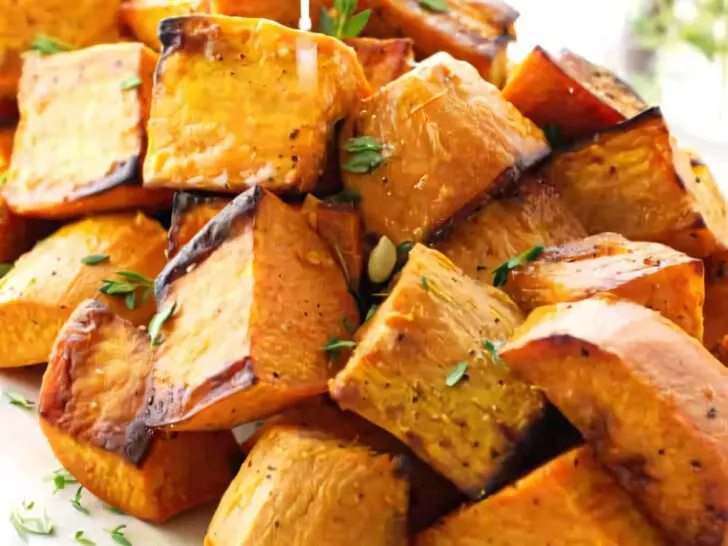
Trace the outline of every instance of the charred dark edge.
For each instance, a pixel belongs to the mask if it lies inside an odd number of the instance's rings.
[[[132,185],[141,186],[140,160],[141,156],[138,154],[134,154],[119,164],[113,172],[98,180],[94,181],[68,196],[65,201],[74,201],[100,194],[108,191],[120,185]]]
[[[170,284],[186,273],[187,268],[203,261],[218,248],[229,235],[233,222],[239,218],[254,213],[265,194],[261,188],[256,186],[239,195],[232,201],[212,220],[201,229],[189,243],[182,248],[179,252],[165,267],[155,280],[155,297],[159,306],[162,302],[167,288]]]
[[[200,192],[184,191],[177,191],[174,195],[171,216],[170,228],[168,234],[170,255],[175,254],[178,249],[177,240],[180,224],[182,220],[182,216],[193,208],[197,206],[214,203],[220,200],[230,200],[229,195],[227,198],[214,194]]]
[[[186,15],[185,16],[172,17],[161,20],[158,27],[158,37],[162,45],[162,50],[154,74],[154,85],[156,86],[161,77],[167,57],[168,57],[183,47],[184,27],[185,21],[189,19]]]
[[[500,17],[496,18],[491,24],[503,26],[509,26],[514,24],[520,16],[520,12],[507,3],[500,0],[489,0],[486,4],[497,5],[500,9],[499,13]]]
[[[156,431],[145,424],[143,417],[147,407],[143,404],[136,416],[128,425],[126,431],[126,442],[124,448],[124,455],[131,464],[138,467],[142,465],[149,454],[151,450],[151,446],[156,436]]]
[[[695,156],[691,156],[690,159],[690,163],[691,167],[705,167],[708,165],[700,158]]]

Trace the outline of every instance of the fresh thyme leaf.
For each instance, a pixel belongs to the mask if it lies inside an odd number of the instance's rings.
[[[492,271],[493,276],[494,275],[493,285],[500,288],[506,284],[509,272],[521,266],[525,265],[525,263],[535,260],[543,252],[544,247],[540,245],[533,247],[527,251],[515,257],[510,258],[500,266]]]
[[[446,386],[451,387],[455,386],[457,383],[463,379],[467,371],[468,367],[468,361],[461,361],[454,366],[449,372],[445,382]]]
[[[125,271],[116,272],[116,275],[135,281],[144,286],[154,287],[154,281],[140,274],[135,272]]]
[[[87,265],[96,265],[100,263],[105,262],[109,260],[109,255],[97,255],[93,254],[85,257],[81,259],[81,263]]]
[[[152,348],[159,345],[163,342],[159,338],[161,328],[166,321],[173,315],[177,307],[176,303],[172,303],[172,304],[157,312],[150,322],[148,328],[148,332],[150,336],[150,341]]]
[[[34,508],[34,502],[28,504],[24,503],[21,508],[13,508],[11,511],[10,520],[16,531],[23,541],[28,542],[28,535],[53,535],[55,531],[54,526],[48,517],[46,512],[44,511],[42,516],[33,515],[30,511]]]
[[[121,88],[123,90],[129,90],[137,88],[141,86],[142,82],[141,78],[137,75],[131,77],[123,82],[122,81]]]
[[[331,36],[335,36],[337,31],[337,27],[335,19],[331,17],[326,9],[322,7],[320,11],[320,17],[319,32],[323,34]]]
[[[366,26],[371,15],[371,9],[366,9],[351,17],[344,23],[342,31],[342,38],[354,38],[360,34]]]
[[[83,486],[80,486],[77,490],[74,497],[69,501],[74,508],[78,511],[86,515],[90,515],[89,510],[81,504],[81,497],[83,489]]]
[[[66,485],[78,483],[74,476],[69,472],[62,468],[53,472],[50,476],[46,477],[44,481],[53,481],[55,488],[52,494],[56,494],[60,490],[64,490]]]
[[[361,201],[361,197],[359,193],[349,189],[343,189],[343,190],[335,194],[325,198],[325,201],[329,203],[357,203]]]
[[[25,510],[31,510],[34,508],[35,504],[34,500],[27,503],[24,500],[22,504],[22,505]]]
[[[125,300],[125,304],[128,309],[133,310],[136,308],[136,291],[133,291],[126,295]]]
[[[355,37],[363,30],[367,23],[371,14],[371,10],[367,9],[355,15],[354,15],[357,5],[357,0],[334,0],[332,10],[328,11],[322,8],[321,13],[319,29],[320,32],[340,39]]]
[[[13,263],[0,263],[0,279],[2,278],[9,273],[12,269],[14,265]]]
[[[334,244],[332,246],[336,258],[340,268],[342,269],[347,287],[351,287],[351,279],[347,264],[345,259],[338,245]]]
[[[105,531],[109,533],[114,541],[123,546],[132,546],[132,543],[125,537],[124,530],[128,526],[124,525],[120,525],[115,528],[111,529],[105,529]]]
[[[3,394],[10,404],[25,409],[31,410],[35,408],[35,402],[27,399],[26,397],[19,393],[14,391],[4,391]]]
[[[505,363],[498,353],[502,344],[498,343],[485,339],[484,342],[484,346],[486,350],[490,356],[494,364],[505,364]]]
[[[7,172],[2,172],[4,173],[0,174],[0,186],[5,185],[7,182],[8,176]]]
[[[375,314],[377,309],[378,309],[378,305],[377,304],[373,304],[369,309],[367,313],[365,318],[365,322],[371,319]]]
[[[139,305],[143,305],[148,299],[153,291],[154,281],[138,273],[127,271],[119,271],[114,274],[127,280],[120,281],[107,279],[102,280],[102,286],[99,290],[101,293],[112,296],[124,297],[126,305],[129,309],[135,309]],[[136,294],[138,289],[143,289],[141,301],[137,301]]]
[[[109,295],[125,295],[133,292],[137,289],[137,284],[123,281],[123,282],[104,279],[102,281],[103,285],[99,292]]]
[[[424,7],[433,11],[442,12],[449,11],[450,7],[446,0],[419,0],[420,5]]]
[[[355,153],[369,151],[382,151],[385,147],[378,142],[376,138],[371,136],[350,137],[343,146],[344,150],[351,153]]]
[[[422,287],[425,291],[429,291],[429,286],[428,281],[425,275],[422,275],[420,279],[420,282]]]
[[[549,144],[552,149],[560,148],[564,143],[562,136],[562,129],[560,125],[549,123],[545,125],[543,132]]]
[[[112,513],[120,515],[126,515],[126,512],[114,506],[105,504],[103,507],[106,510]]]
[[[96,546],[96,542],[95,542],[90,539],[84,537],[84,530],[80,530],[75,533],[74,537],[74,541],[80,544],[87,546]]]
[[[357,346],[356,342],[348,340],[341,340],[333,335],[329,340],[326,346],[321,347],[321,350],[326,351],[329,355],[329,360],[333,362],[338,359],[341,353],[341,348],[353,348]]]
[[[32,43],[30,50],[43,55],[49,55],[73,49],[70,45],[63,42],[55,38],[40,34],[36,37]]]
[[[342,168],[350,172],[357,174],[367,174],[372,172],[386,161],[386,157],[382,154],[386,148],[373,137],[365,136],[350,138],[343,146],[343,149],[350,154],[348,161],[343,164]]]

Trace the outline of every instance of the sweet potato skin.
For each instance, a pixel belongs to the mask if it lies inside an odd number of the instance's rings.
[[[564,454],[491,497],[471,506],[467,506],[415,537],[413,546],[478,546],[485,544],[496,546],[528,546],[580,544],[611,544],[623,546],[660,546],[665,544],[658,532],[639,512],[627,494],[619,488],[615,481],[596,461],[590,448],[582,447]]]
[[[610,128],[555,155],[544,167],[545,178],[557,188],[589,233],[617,232],[630,239],[660,242],[695,257],[706,257],[725,247],[728,236],[728,219],[725,200],[713,180],[698,180],[691,168],[688,156],[676,148],[659,108],[652,108],[632,119]]]
[[[703,303],[705,299],[702,261],[688,256],[658,243],[632,242],[617,234],[607,233],[589,237],[560,246],[546,249],[537,259],[511,271],[504,289],[526,314],[543,305],[581,300],[598,293],[610,293],[657,311],[680,327],[687,333],[702,342],[703,336]]]
[[[575,425],[594,448],[596,455],[653,520],[664,528],[677,544],[721,545],[727,534],[726,516],[728,509],[728,428],[725,421],[728,416],[728,371],[695,339],[686,335],[675,325],[655,312],[611,296],[600,296],[578,302],[542,307],[534,311],[500,353],[513,371],[544,391],[549,400]]]
[[[165,230],[157,223],[140,214],[117,214],[92,217],[63,227],[18,259],[14,267],[0,282],[0,321],[3,325],[3,334],[0,338],[0,351],[3,355],[2,367],[26,366],[46,361],[58,332],[75,307],[87,298],[97,297],[121,316],[137,324],[146,324],[155,312],[154,302],[150,301],[134,310],[127,309],[122,298],[98,294],[103,279],[114,278],[115,271],[133,271],[153,279],[164,266],[164,251],[167,244]],[[93,254],[110,256],[108,261],[92,266],[81,264],[83,258]]]
[[[648,108],[647,104],[627,85],[605,69],[595,65],[569,51],[564,51],[557,57],[552,56],[538,45],[516,69],[503,90],[504,97],[511,102],[526,116],[542,128],[551,125],[558,126],[562,138],[568,141],[590,136],[599,129],[618,123],[637,115]]]
[[[371,136],[385,147],[386,162],[367,175],[342,170],[344,185],[361,195],[360,209],[368,231],[386,235],[397,244],[406,241],[425,241],[454,215],[467,207],[472,207],[500,185],[514,181],[522,171],[549,152],[543,133],[502,97],[497,89],[483,80],[472,67],[443,53],[430,58],[362,103],[361,111],[349,121],[342,133],[341,146],[352,136]],[[341,149],[342,166],[350,160],[350,154]]]
[[[275,424],[263,433],[223,498],[211,523],[205,541],[205,546],[243,546],[252,542],[261,546],[284,544],[295,544],[299,546],[337,546],[352,541],[373,546],[405,546],[407,542],[406,520],[407,502],[407,482],[397,458],[372,452],[366,447],[342,440],[326,431],[285,424]]]
[[[161,2],[157,0],[127,0],[121,6],[121,16],[123,21],[137,39],[156,51],[161,50],[161,43],[158,36],[159,23],[165,18],[181,16],[196,13],[204,13],[209,11],[209,0],[165,0]]]
[[[163,186],[237,193],[253,185],[277,192],[304,192],[314,189],[325,167],[327,146],[332,137],[335,123],[354,110],[357,100],[371,94],[371,89],[354,52],[336,39],[319,34],[308,34],[281,26],[271,21],[208,15],[195,15],[164,20],[160,35],[165,46],[158,69],[149,129],[149,149],[144,168],[145,184],[149,187]],[[297,52],[302,49],[301,39],[316,47],[318,61],[317,80],[309,82],[311,93],[304,90],[297,71]],[[194,124],[186,123],[191,117],[200,121]]]
[[[483,338],[496,342],[507,337],[522,320],[520,311],[503,292],[468,278],[440,253],[418,244],[412,251],[397,283],[372,319],[346,367],[329,385],[331,395],[343,409],[352,410],[399,438],[422,459],[468,494],[477,497],[491,488],[508,457],[544,410],[542,395],[513,377],[507,369],[494,362],[484,348]],[[468,362],[467,378],[452,387],[445,385],[452,368],[460,362]]]
[[[452,228],[441,236],[442,240],[434,243],[435,247],[449,258],[468,275],[484,282],[492,283],[494,270],[511,258],[527,251],[537,245],[550,246],[585,237],[586,231],[576,217],[568,208],[552,186],[531,175],[526,175],[505,194],[475,210],[472,214],[453,223]]]
[[[409,71],[414,67],[414,53],[412,40],[405,38],[386,39],[362,38],[348,38],[343,41],[355,50],[364,70],[366,76],[373,90],[376,90]]]
[[[157,278],[157,297],[161,307],[176,304],[178,310],[164,326],[165,341],[158,350],[153,376],[153,400],[148,407],[147,423],[177,430],[224,429],[265,417],[287,406],[325,391],[327,381],[337,368],[322,348],[332,336],[342,339],[349,338],[343,323],[358,325],[358,313],[341,271],[325,244],[309,227],[303,215],[260,188],[253,188],[237,198],[212,220],[167,266]]]
[[[145,150],[145,132],[156,54],[139,43],[120,43],[47,56],[28,54],[25,61],[19,96],[21,117],[15,139],[15,147],[4,193],[9,206],[15,212],[22,215],[51,218],[68,218],[86,213],[135,208],[156,208],[170,204],[172,195],[166,191],[152,191],[142,187],[139,173]],[[125,88],[133,77],[142,81],[138,86]],[[88,114],[77,120],[75,104]]]
[[[168,258],[172,258],[211,220],[233,199],[226,197],[201,195],[188,192],[176,192],[173,203],[172,218],[169,233],[169,241]]]
[[[139,412],[145,405],[145,385],[151,366],[152,353],[149,338],[131,323],[114,315],[108,307],[95,300],[87,300],[76,309],[60,333],[50,358],[42,385],[39,406],[41,427],[60,462],[86,488],[104,501],[139,519],[162,522],[177,513],[220,496],[237,470],[233,465],[240,452],[231,432],[175,434],[148,430],[139,420]]]

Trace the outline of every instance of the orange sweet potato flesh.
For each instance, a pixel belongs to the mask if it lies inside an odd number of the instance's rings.
[[[265,417],[299,401],[326,391],[327,380],[337,371],[337,362],[331,362],[323,348],[332,336],[344,340],[348,337],[344,323],[358,325],[358,312],[339,266],[323,241],[310,229],[305,216],[258,187],[242,194],[211,221],[167,266],[157,279],[157,296],[161,309],[176,303],[176,313],[165,323],[162,335],[165,341],[157,350],[152,383],[153,393],[147,418],[148,424],[181,430],[224,429]]]
[[[1,367],[25,366],[46,362],[57,334],[76,306],[86,299],[97,297],[112,308],[116,313],[138,325],[147,324],[155,311],[154,301],[150,301],[133,310],[127,308],[123,297],[115,297],[98,294],[103,279],[123,280],[113,274],[118,271],[132,271],[153,279],[165,265],[164,251],[167,245],[167,238],[162,226],[140,214],[117,214],[95,216],[63,227],[18,259],[14,267],[0,282],[0,322],[3,326],[3,334],[0,338]],[[110,259],[96,265],[85,265],[80,261],[88,255],[107,255]]]
[[[523,478],[513,485],[476,504],[465,507],[414,538],[413,546],[506,546],[581,545],[660,546],[666,544],[655,528],[642,516],[626,493],[620,489],[615,481],[596,461],[590,448],[582,447],[564,454]]]
[[[358,289],[363,271],[364,257],[363,237],[361,220],[357,212],[351,204],[328,203],[320,200],[309,193],[304,201],[301,212],[307,219],[311,227],[329,246],[332,253],[342,267],[349,286],[354,290]]]
[[[728,214],[725,200],[713,179],[698,179],[692,169],[688,155],[675,147],[667,125],[658,108],[653,108],[632,119],[615,126],[556,154],[544,167],[545,178],[556,187],[590,234],[615,231],[630,239],[660,242],[695,257],[705,257],[725,248],[728,241]]]
[[[140,420],[140,412],[145,406],[145,385],[151,369],[152,352],[149,337],[129,322],[117,316],[105,305],[95,300],[87,300],[78,307],[60,332],[43,379],[39,405],[41,427],[60,462],[83,486],[105,502],[139,519],[161,522],[182,511],[220,497],[236,472],[239,447],[229,431],[176,434],[149,430]]]
[[[329,430],[278,423],[267,429],[255,445],[221,502],[205,537],[205,546],[241,546],[253,543],[260,546],[295,544],[299,546],[339,546],[355,539],[356,543],[374,546],[407,546],[407,527],[406,523],[408,492],[407,481],[397,458],[373,452],[366,447],[350,441],[344,441]]]
[[[504,288],[525,313],[540,306],[580,300],[598,293],[611,293],[659,312],[698,340],[703,340],[703,304],[705,297],[702,261],[688,256],[658,243],[632,242],[617,234],[605,233],[547,249],[535,260],[511,272]]]
[[[343,409],[352,410],[399,438],[423,460],[469,495],[478,496],[490,490],[500,477],[505,462],[541,415],[545,405],[541,395],[511,375],[507,368],[493,361],[483,346],[484,337],[495,342],[506,339],[522,319],[520,311],[502,291],[470,279],[439,252],[417,244],[389,296],[373,317],[346,367],[330,384],[330,394]],[[453,368],[461,362],[467,362],[467,377],[451,387],[445,384]]]
[[[355,50],[364,70],[366,76],[373,90],[376,90],[394,80],[414,67],[414,53],[412,40],[405,38],[384,39],[366,38],[347,38],[343,41]]]
[[[609,296],[599,296],[582,301],[542,307],[534,311],[499,354],[513,371],[543,391],[549,399],[580,431],[594,448],[596,455],[651,518],[663,527],[676,544],[721,545],[728,534],[728,401],[728,370],[698,342],[659,314],[630,302]]]
[[[353,50],[334,38],[285,28],[271,21],[210,15],[194,15],[164,20],[160,34],[164,47],[160,63],[149,125],[149,149],[144,167],[144,182],[149,187],[169,187],[238,193],[255,184],[275,192],[303,192],[314,189],[326,165],[327,148],[337,122],[353,112],[358,100],[370,95],[371,89]],[[298,74],[298,57],[314,51],[317,65]]]
[[[527,251],[537,245],[550,246],[585,237],[586,231],[574,214],[566,206],[553,187],[534,176],[526,175],[504,195],[476,209],[472,214],[453,223],[452,228],[444,236],[443,240],[436,243],[435,247],[449,258],[469,276],[488,283],[492,283],[494,270],[511,258]]]
[[[635,116],[648,108],[647,104],[625,83],[609,71],[567,50],[562,51],[558,56],[553,56],[538,45],[516,69],[503,90],[504,97],[511,102],[527,117],[543,128],[549,125],[558,126],[562,139],[571,140],[590,136],[599,129],[618,123]]]
[[[705,328],[704,343],[707,348],[713,349],[728,332],[728,314],[726,310],[728,303],[728,252],[722,252],[705,259],[705,294],[704,317]]]
[[[712,352],[717,359],[721,361],[724,365],[728,366],[728,335],[727,333],[713,349]]]
[[[406,241],[425,241],[461,209],[472,208],[499,186],[515,181],[523,170],[547,154],[549,149],[542,132],[504,99],[496,88],[484,81],[470,65],[441,52],[419,64],[416,68],[380,90],[362,103],[361,111],[349,121],[342,134],[342,148],[351,136],[373,136],[385,149],[386,162],[369,173],[360,174],[345,169],[352,155],[341,149],[343,184],[361,196],[360,209],[368,231],[386,235],[397,244]]]
[[[485,79],[498,86],[504,84],[506,73],[506,50],[509,43],[515,39],[514,23],[519,14],[507,4],[499,0],[448,0],[448,9],[440,11],[432,10],[417,0],[363,0],[359,6],[374,9],[365,31],[367,35],[388,38],[406,36],[413,39],[418,56],[425,57],[443,51],[474,66]]]
[[[230,202],[233,198],[193,194],[189,192],[176,192],[174,199],[172,216],[169,234],[169,241],[168,258],[172,258],[211,220]]]
[[[26,216],[64,218],[105,211],[169,206],[172,195],[165,191],[151,191],[142,187],[139,173],[145,150],[145,129],[152,88],[152,81],[157,55],[139,43],[120,43],[47,56],[28,54],[25,61],[19,96],[21,117],[15,140],[15,147],[4,193],[9,206],[15,212]]]

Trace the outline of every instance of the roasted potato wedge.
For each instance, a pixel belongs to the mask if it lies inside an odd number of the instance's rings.
[[[477,496],[489,491],[500,478],[506,461],[542,414],[545,403],[540,393],[514,378],[506,368],[493,360],[484,347],[484,338],[497,342],[506,339],[522,320],[521,312],[502,291],[468,278],[442,254],[417,244],[389,296],[370,320],[365,333],[345,368],[330,384],[330,394],[343,409],[353,410],[400,439],[420,457],[467,494]]]
[[[577,302],[537,308],[500,353],[510,369],[543,391],[548,398],[581,432],[594,448],[597,458],[610,469],[620,483],[655,522],[661,525],[676,544],[723,544],[728,532],[728,379],[728,370],[709,353],[702,344],[656,312],[610,295],[604,295]]]
[[[166,235],[162,226],[140,214],[117,214],[97,216],[64,226],[18,259],[14,267],[0,282],[0,322],[3,326],[3,334],[0,338],[0,367],[16,367],[46,362],[56,336],[75,307],[87,298],[98,297],[112,308],[115,312],[137,324],[146,324],[154,313],[155,307],[152,300],[133,309],[126,308],[124,297],[102,295],[98,293],[104,279],[113,279],[116,271],[130,271],[153,279],[165,264]],[[89,256],[108,256],[107,260],[95,265],[83,264],[82,260]],[[141,295],[136,301],[141,304]]]
[[[709,178],[698,180],[691,168],[688,155],[674,147],[674,142],[659,108],[652,108],[637,116],[602,132],[554,155],[544,167],[545,176],[550,183],[554,184],[590,234],[615,231],[630,239],[660,242],[695,257],[705,257],[725,248],[728,241],[728,219],[725,200],[716,184]]]
[[[526,175],[502,196],[477,208],[473,213],[453,223],[452,228],[442,235],[442,240],[435,242],[435,247],[449,258],[469,276],[492,284],[494,271],[507,260],[539,245],[550,246],[585,237],[586,231],[576,217],[566,206],[553,187],[533,176]]]
[[[341,149],[342,173],[345,186],[361,195],[360,209],[368,230],[386,235],[396,243],[427,240],[454,215],[466,207],[472,207],[498,187],[514,181],[522,171],[547,154],[549,149],[542,132],[502,97],[497,89],[483,80],[471,66],[444,53],[440,53],[420,63],[416,68],[380,90],[362,103],[361,111],[353,117],[342,132]],[[383,162],[371,163],[365,153],[349,152],[352,137],[368,137],[377,141]]]
[[[703,340],[703,304],[705,297],[702,261],[657,243],[632,242],[617,234],[605,233],[547,249],[536,259],[511,271],[504,289],[526,313],[544,305],[581,300],[598,293],[611,293],[659,312],[698,340]]]
[[[298,546],[338,546],[352,542],[374,546],[406,546],[408,487],[400,459],[371,451],[368,447],[338,436],[329,429],[284,423],[276,423],[263,432],[221,502],[207,532],[204,546],[242,546],[254,543],[259,546],[294,544]]]
[[[456,58],[466,61],[475,67],[485,79],[497,86],[502,86],[506,78],[507,56],[507,45],[515,39],[514,23],[520,14],[502,0],[448,0],[448,10],[431,10],[425,3],[413,0],[362,0],[361,7],[371,8],[373,12],[366,30],[368,35],[386,38],[406,36],[413,39],[418,53],[421,57],[427,57],[441,51],[447,52]]]
[[[164,48],[159,66],[149,125],[149,148],[144,167],[144,182],[149,187],[170,187],[238,193],[254,184],[276,192],[313,190],[326,165],[327,149],[337,122],[354,111],[358,99],[369,96],[371,89],[353,50],[332,37],[289,29],[270,21],[207,15],[194,15],[165,20],[159,30]],[[306,73],[310,79],[298,71],[299,57],[314,53]]]
[[[564,50],[557,56],[553,56],[538,45],[516,69],[503,90],[504,97],[511,102],[527,117],[544,129],[550,125],[555,127],[556,135],[567,141],[590,136],[599,129],[616,124],[637,115],[649,107],[644,100],[630,87],[607,69],[594,64],[570,51]]]
[[[142,187],[139,173],[145,150],[145,132],[156,54],[139,43],[120,43],[47,56],[29,54],[25,61],[19,96],[21,116],[15,139],[15,146],[4,192],[8,204],[14,212],[27,216],[65,218],[87,213],[139,208],[158,208],[171,203],[172,195],[169,191],[153,191]],[[86,112],[82,117],[77,114],[79,110]]]
[[[590,448],[583,447],[568,452],[540,468],[493,496],[449,516],[437,525],[415,537],[413,546],[507,546],[580,545],[661,546],[666,544],[658,532],[636,508],[627,494],[619,488],[616,482],[596,461]]]
[[[404,38],[385,39],[365,38],[348,38],[343,41],[355,50],[364,70],[366,76],[372,88],[376,90],[409,71],[414,67],[414,53],[412,40]]]
[[[176,312],[164,326],[163,344],[157,349],[147,421],[150,425],[178,430],[224,429],[265,417],[299,401],[326,391],[327,380],[336,372],[337,356],[345,358],[345,351],[335,351],[330,355],[323,349],[332,338],[347,339],[345,324],[358,325],[358,311],[338,265],[323,241],[310,228],[304,216],[261,188],[253,188],[239,196],[201,230],[168,264],[155,281],[160,310],[175,306]]]
[[[220,497],[234,476],[241,457],[238,445],[230,431],[177,434],[150,430],[142,423],[140,414],[145,406],[145,385],[151,369],[152,352],[149,337],[130,322],[115,315],[107,306],[96,300],[87,300],[76,309],[57,337],[42,384],[39,406],[41,427],[61,464],[87,489],[105,502],[139,519],[161,522],[184,510]]]
[[[728,314],[726,310],[728,306],[728,252],[722,252],[705,259],[705,289],[704,322],[705,331],[704,338],[704,345],[711,350],[724,336],[728,335]]]
[[[137,39],[156,51],[161,50],[161,43],[158,36],[158,31],[160,23],[163,19],[197,13],[204,13],[209,11],[209,0],[126,0],[121,7],[121,17],[128,28]]]
[[[168,258],[172,258],[211,220],[230,203],[232,197],[213,196],[197,194],[190,192],[177,192],[174,197],[172,216],[169,234],[169,241]]]

